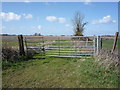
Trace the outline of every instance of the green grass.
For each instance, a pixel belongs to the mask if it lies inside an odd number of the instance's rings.
[[[3,88],[61,88],[59,87],[68,88],[116,88],[117,86],[118,79],[115,72],[111,70],[110,72],[105,73],[104,67],[100,67],[97,62],[94,62],[94,59],[84,59],[66,58],[61,58],[47,57],[44,59],[32,59],[28,61],[20,62],[6,70],[3,71],[3,80],[2,84]],[[33,57],[35,58],[39,57],[37,56]]]
[[[2,46],[5,47],[5,46],[8,47],[13,47],[11,46],[15,47],[18,47],[19,46],[18,41],[2,41]],[[28,41],[27,46],[40,45],[42,44],[39,44],[44,42],[41,41]],[[25,45],[25,42],[24,43]]]
[[[102,43],[102,48],[104,49],[108,49],[112,50],[113,46],[114,40],[103,40]],[[118,44],[119,45],[118,43],[120,43],[118,40],[117,43],[116,50],[117,49],[119,48]],[[120,50],[120,49],[119,49],[119,50]]]
[[[95,62],[94,58],[88,59],[68,58],[61,58],[47,57],[44,59],[39,59],[41,58],[39,55],[32,57],[35,58],[28,61],[10,62],[3,62],[4,69],[2,73],[3,77],[2,84],[3,88],[61,88],[59,87],[66,88],[117,88],[118,86],[118,76],[117,72],[114,72],[114,70],[110,70],[107,72],[105,72],[105,67],[103,66],[99,66],[99,62]],[[105,40],[107,41],[103,41],[103,48],[106,48],[111,49],[113,42],[112,40]],[[34,42],[36,43],[31,43],[28,45],[37,45],[35,44],[39,42]],[[61,45],[66,45],[69,43],[64,43]],[[15,43],[15,41],[13,45],[17,45]],[[57,44],[53,43],[51,44],[55,45]]]
[[[2,46],[5,47],[12,47],[10,46],[18,47],[18,41],[2,41]]]

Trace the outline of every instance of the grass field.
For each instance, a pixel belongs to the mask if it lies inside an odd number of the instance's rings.
[[[62,88],[60,87],[65,88],[117,88],[118,86],[118,73],[113,70],[112,69],[106,72],[105,67],[99,65],[99,62],[96,62],[93,58],[89,59],[70,58],[61,58],[49,57],[45,57],[45,59],[41,59],[41,56],[37,55],[38,56],[34,56],[33,59],[28,60],[30,61],[23,61],[15,62],[9,63],[11,62],[5,61],[3,62],[3,66],[5,66],[5,67],[2,73],[3,77],[2,84],[3,88]],[[106,40],[104,41],[103,42],[103,48],[111,49],[113,41],[111,40],[108,41]],[[9,44],[12,45],[13,43],[14,47],[16,42]],[[28,45],[34,45],[33,43],[31,44],[31,43]],[[38,43],[37,41],[35,44]]]
[[[114,41],[112,40],[103,40],[102,44],[102,48],[105,49],[110,49],[110,51],[113,47],[113,45]],[[118,47],[120,46],[118,46],[120,42],[118,40],[117,43],[116,49],[120,48]]]
[[[10,68],[3,71],[3,88],[61,88],[59,87],[66,88],[117,88],[118,79],[116,75],[118,73],[116,73],[111,70],[111,71],[106,73],[104,69],[104,67],[100,67],[96,61],[95,63],[93,59],[86,59],[60,58],[47,57],[44,59],[32,59],[28,61],[15,63],[15,64],[10,67]],[[35,56],[34,58],[36,58]]]

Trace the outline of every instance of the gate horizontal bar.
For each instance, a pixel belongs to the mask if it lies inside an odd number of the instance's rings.
[[[86,49],[82,49],[78,48],[74,49],[69,49],[57,48],[46,48],[46,50],[50,50],[48,49],[52,50],[50,49],[55,50],[53,49],[57,50],[61,49],[59,50],[77,50],[75,49],[82,50],[94,50],[94,48],[88,49],[90,48]]]
[[[29,49],[43,49],[41,48],[26,48]]]
[[[73,58],[71,57],[82,58],[91,58],[93,57],[89,57],[77,56],[64,56],[52,55],[45,55],[48,56],[59,57],[69,57]]]
[[[71,42],[75,43],[76,42],[95,42],[93,41],[60,41],[60,43]]]
[[[66,55],[80,55],[91,56],[95,54],[69,54],[69,53]],[[61,55],[65,53],[46,53],[46,55],[49,54],[59,54],[57,55],[61,54]]]
[[[84,48],[88,48],[93,47],[94,49],[94,46],[79,46],[77,47]],[[61,47],[73,47],[74,48],[76,46],[60,46]],[[47,47],[58,47],[59,49],[59,46],[49,46]]]
[[[44,51],[51,52],[80,52],[78,53],[87,52],[95,52],[93,51],[54,51],[46,50]]]

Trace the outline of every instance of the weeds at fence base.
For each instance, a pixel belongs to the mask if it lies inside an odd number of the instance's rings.
[[[111,69],[115,69],[113,70],[117,72],[119,71],[119,64],[120,52],[118,51],[114,51],[114,53],[111,53],[111,50],[103,49],[102,49],[99,54],[95,57],[97,63],[98,61],[100,66],[105,66],[106,67],[105,72],[109,72]]]
[[[25,56],[21,56],[19,55],[19,51],[15,49],[8,47],[2,47],[2,68],[3,70],[7,69],[11,67],[15,67],[16,68],[20,66],[22,67],[23,66],[24,68],[23,63],[23,62],[28,61],[31,59],[32,59],[36,52],[33,50],[31,50],[27,51]]]

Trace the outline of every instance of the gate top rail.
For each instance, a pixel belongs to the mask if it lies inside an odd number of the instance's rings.
[[[96,36],[31,36],[27,35],[29,36],[25,36],[23,37],[30,38],[37,38],[50,37],[98,37]]]

